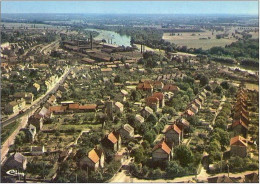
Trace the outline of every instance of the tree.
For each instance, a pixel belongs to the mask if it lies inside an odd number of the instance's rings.
[[[177,175],[181,172],[182,168],[176,161],[169,161],[167,164],[166,171],[167,175],[171,176],[175,177],[173,176],[179,176]]]
[[[150,114],[147,119],[146,121],[152,124],[155,124],[158,120],[158,119],[154,114]]]
[[[209,82],[209,80],[207,76],[203,75],[200,77],[200,85],[204,86],[208,84]]]
[[[144,151],[143,147],[140,147],[136,149],[131,152],[131,156],[134,157],[136,163],[140,163],[144,161]]]
[[[216,128],[220,128],[224,130],[228,129],[227,128],[227,125],[225,120],[221,119],[217,119],[215,122],[214,128],[215,127]]]
[[[211,91],[212,90],[210,86],[208,85],[204,88],[208,91]]]
[[[133,101],[139,101],[141,98],[141,96],[139,92],[135,90],[132,90],[132,91],[130,96]]]
[[[189,147],[185,145],[180,145],[176,147],[174,151],[175,157],[180,163],[181,166],[186,166],[193,162],[193,154]]]
[[[231,86],[228,91],[230,95],[234,95],[235,94],[237,90],[235,86]]]
[[[228,82],[226,81],[224,81],[220,84],[223,89],[229,89],[230,86]]]
[[[120,83],[121,81],[121,79],[119,75],[116,75],[114,79],[115,84],[116,83]]]
[[[163,107],[162,113],[165,114],[170,114],[172,116],[176,115],[176,112],[174,108],[172,107],[167,106]]]
[[[220,97],[222,94],[222,87],[221,86],[217,86],[214,91],[214,93],[217,93]]]
[[[230,141],[229,133],[226,131],[222,129],[218,128],[217,127],[214,131],[215,133],[219,135],[220,138],[219,141],[222,147],[225,146],[229,145],[229,139]]]
[[[152,144],[156,136],[156,134],[154,130],[149,130],[151,131],[145,132],[144,136],[144,140],[148,141],[151,145]]]

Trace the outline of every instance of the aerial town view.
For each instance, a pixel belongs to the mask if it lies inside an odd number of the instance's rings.
[[[152,183],[259,183],[259,32],[258,1],[151,1],[44,1],[1,1],[1,183],[130,183],[135,182]]]

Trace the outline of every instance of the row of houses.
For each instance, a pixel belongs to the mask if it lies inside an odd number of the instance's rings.
[[[247,110],[247,102],[248,96],[247,98],[246,90],[242,88],[240,88],[237,93],[236,102],[233,109],[234,110],[232,127],[234,138],[233,136],[230,140],[231,151],[230,149],[231,155],[233,155],[243,157],[247,156],[247,139],[248,128],[250,121],[248,115],[249,117],[249,113]]]
[[[81,168],[87,168],[90,170],[96,170],[100,168],[104,168],[106,155],[104,149],[112,150],[111,151],[116,154],[114,159],[119,161],[122,163],[124,155],[124,152],[122,146],[122,140],[126,139],[126,140],[130,139],[134,137],[134,128],[129,125],[130,124],[126,124],[122,126],[118,130],[114,130],[106,135],[105,136],[101,141],[101,146],[97,146],[88,152],[86,154],[80,161],[79,164]]]
[[[208,93],[208,92],[205,88],[201,93],[197,95],[195,99],[188,105],[186,110],[182,116],[193,116],[198,113],[199,109],[201,109],[202,105],[204,102],[206,98],[206,93]]]
[[[152,91],[155,91],[170,92],[175,93],[179,91],[179,90],[178,86],[177,86],[173,84],[165,84],[162,82],[158,80],[156,81],[152,81],[146,80],[144,81],[139,81],[141,82],[137,85],[136,89],[139,90],[150,93],[150,94],[154,92]]]
[[[152,150],[152,157],[153,161],[167,161],[173,158],[173,151],[174,147],[179,145],[182,143],[184,134],[187,133],[190,127],[190,126],[189,122],[185,119],[184,118],[180,118],[174,121],[170,121],[171,125],[167,127],[167,128],[164,133],[165,135],[163,139],[158,143],[156,144]]]

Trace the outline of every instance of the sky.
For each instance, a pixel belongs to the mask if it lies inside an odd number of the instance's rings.
[[[108,2],[104,1],[5,1],[1,3],[1,12],[4,13],[93,13],[116,14],[243,14],[258,15],[258,1],[203,1],[162,1],[112,1]]]

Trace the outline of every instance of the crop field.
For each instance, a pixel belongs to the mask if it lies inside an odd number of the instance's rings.
[[[212,31],[208,30],[202,30],[205,32],[187,32],[175,33],[175,35],[171,35],[171,33],[164,33],[163,35],[163,39],[172,43],[174,43],[179,46],[186,46],[189,48],[195,48],[210,49],[211,47],[218,46],[224,47],[225,46],[237,41],[237,39],[233,37],[232,38],[232,33],[234,33],[237,28],[234,27],[227,29],[224,31],[215,31],[215,29],[212,35]],[[229,34],[228,37],[223,38],[219,39],[216,39],[216,35],[219,34],[224,34],[225,32]],[[258,32],[250,32],[251,35],[252,33],[252,38],[258,38]],[[240,34],[235,34],[239,39],[243,36]]]

